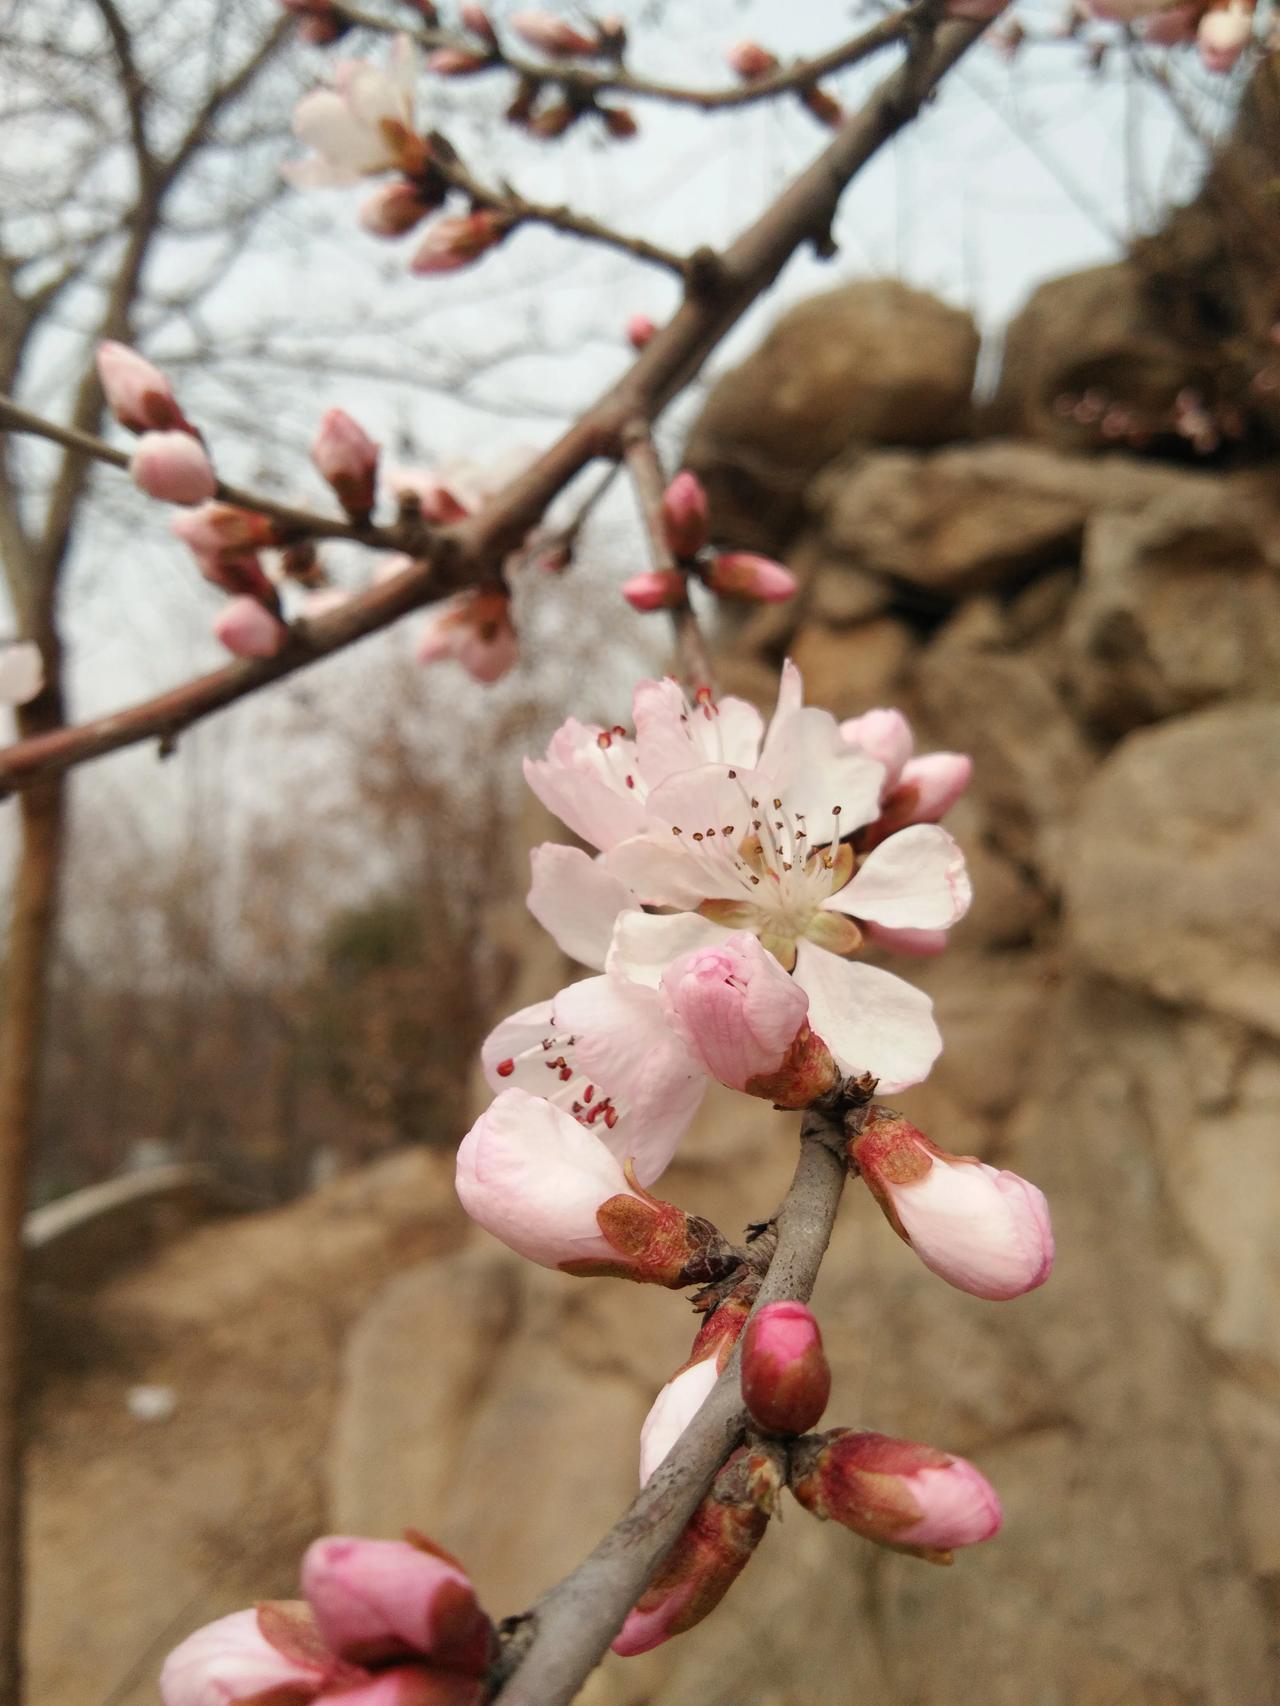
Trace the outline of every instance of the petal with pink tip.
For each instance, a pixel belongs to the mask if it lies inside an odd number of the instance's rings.
[[[546,842],[531,851],[532,884],[527,897],[529,911],[568,956],[596,970],[603,970],[619,914],[636,906],[636,897],[629,887],[581,849]]]
[[[634,692],[633,709],[639,765],[645,781],[652,790],[674,774],[715,762],[749,771],[757,762],[763,726],[758,711],[744,701],[730,697],[722,701],[690,705],[678,683],[669,678],[641,682]]]

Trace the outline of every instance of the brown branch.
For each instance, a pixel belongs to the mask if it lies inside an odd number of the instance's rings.
[[[305,640],[267,661],[233,664],[133,707],[47,737],[19,742],[0,753],[0,789],[25,788],[36,778],[154,736],[168,735],[381,627],[452,589],[490,577],[559,493],[587,464],[599,457],[619,458],[624,428],[637,417],[651,421],[702,365],[729,329],[772,282],[795,250],[806,241],[825,242],[842,190],[859,169],[915,115],[924,100],[988,25],[986,21],[948,20],[934,31],[923,30],[905,64],[887,78],[816,159],[721,257],[720,286],[714,293],[689,297],[623,376],[525,472],[498,493],[480,514],[438,535],[434,564],[421,566],[353,598],[341,609],[306,625]]]
[[[610,93],[707,110],[744,107],[810,86],[820,79],[849,68],[883,48],[905,37],[917,22],[935,12],[933,0],[920,0],[878,21],[875,25],[820,55],[794,63],[771,74],[724,88],[708,89],[675,85],[633,75],[620,66],[607,70],[532,60],[501,47],[491,48],[470,37],[445,30],[421,29],[411,34],[426,49],[446,48],[487,56],[472,75],[504,71],[537,84],[559,88],[570,102],[590,107],[598,95]],[[401,25],[341,2],[334,9],[355,25],[385,33],[404,33]]]
[[[677,1444],[622,1517],[577,1569],[542,1596],[516,1628],[499,1668],[504,1678],[494,1706],[566,1706],[598,1663],[656,1569],[696,1509],[719,1468],[742,1439],[747,1423],[739,1386],[740,1342],[719,1380]],[[843,1131],[818,1116],[805,1116],[800,1153],[792,1183],[776,1216],[777,1246],[754,1307],[785,1299],[809,1300],[829,1241],[846,1174]]]
[[[627,426],[623,436],[625,461],[635,490],[654,570],[659,573],[678,572],[680,568],[669,546],[663,522],[662,509],[666,481],[647,420],[639,418]],[[714,688],[714,673],[711,658],[689,595],[688,578],[686,574],[683,602],[671,610],[681,677],[692,691]]]

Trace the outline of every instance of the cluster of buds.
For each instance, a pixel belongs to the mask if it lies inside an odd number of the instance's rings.
[[[459,1562],[424,1538],[411,1532],[403,1542],[334,1537],[317,1540],[304,1556],[301,1573],[302,1601],[269,1602],[225,1617],[195,1632],[168,1656],[159,1679],[164,1706],[258,1706],[267,1701],[296,1706],[342,1702],[348,1706],[475,1706],[486,1697],[486,1676],[496,1648],[494,1630]]]
[[[744,82],[755,83],[775,76],[783,69],[776,55],[754,40],[744,40],[731,47],[725,56],[729,68]],[[802,106],[820,122],[834,129],[844,122],[844,110],[838,101],[814,81],[797,85],[795,92]]]
[[[139,438],[128,468],[136,485],[153,498],[187,506],[214,497],[218,482],[199,432],[183,414],[169,381],[153,364],[123,343],[107,340],[99,345],[96,358],[98,377],[108,407],[120,424]]]
[[[674,476],[662,497],[661,522],[665,541],[677,566],[638,573],[623,584],[622,593],[634,609],[643,612],[681,607],[687,600],[689,577],[696,577],[718,596],[754,602],[783,602],[795,593],[797,584],[791,572],[773,560],[750,552],[709,550],[710,524],[708,499],[699,479],[687,469]]]

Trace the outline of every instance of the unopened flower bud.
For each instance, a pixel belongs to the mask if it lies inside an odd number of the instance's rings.
[[[1253,30],[1253,8],[1233,1],[1229,4],[1206,12],[1200,21],[1196,34],[1197,49],[1204,69],[1215,74],[1225,74],[1231,71],[1252,38]]]
[[[141,435],[130,461],[129,470],[134,483],[151,497],[172,503],[190,505],[212,498],[217,488],[217,480],[211,463],[200,441],[188,433],[176,430],[148,431]]]
[[[362,1665],[375,1665],[402,1658],[426,1657],[442,1668],[480,1675],[486,1667],[491,1635],[490,1622],[478,1605],[471,1581],[452,1557],[410,1542],[330,1536],[312,1543],[302,1564],[302,1587],[324,1642],[339,1658]]]
[[[894,1111],[874,1104],[861,1133],[850,1144],[849,1159],[868,1185],[890,1223],[928,1268],[957,1288],[988,1299],[1010,1299],[1040,1286],[1049,1276],[1055,1255],[1048,1205],[1039,1189],[1010,1171],[1000,1171],[974,1158],[947,1154]]]
[[[465,29],[492,47],[497,45],[497,34],[489,14],[482,5],[471,3],[461,5],[459,13],[460,21]]]
[[[768,1510],[762,1507],[759,1464],[751,1462],[764,1456],[744,1448],[734,1453],[717,1475],[715,1482],[644,1591],[612,1645],[613,1651],[625,1657],[644,1653],[701,1622],[718,1605],[746,1565],[768,1526]]]
[[[662,975],[661,988],[665,1008],[698,1059],[722,1083],[789,1108],[805,1107],[833,1088],[840,1074],[828,1049],[807,1025],[808,995],[751,933],[734,934],[715,946],[696,950],[675,960]]]
[[[623,597],[637,611],[644,612],[679,607],[687,600],[686,578],[679,570],[642,571],[624,582],[621,589]]]
[[[657,327],[654,321],[647,315],[638,312],[631,314],[626,323],[626,338],[633,348],[638,351],[644,349],[656,333]]]
[[[554,140],[564,136],[583,114],[580,108],[562,100],[543,106],[528,121],[527,128],[531,134],[543,140]]]
[[[437,28],[440,23],[440,15],[438,7],[434,0],[405,0],[419,14],[427,28]]]
[[[632,140],[638,133],[639,126],[631,111],[625,108],[601,105],[596,108],[609,136],[616,140]]]
[[[825,91],[814,85],[799,91],[799,97],[802,105],[821,123],[832,129],[837,129],[843,124],[845,116],[844,110],[839,101]]]
[[[469,51],[461,48],[443,47],[434,50],[427,55],[426,66],[428,70],[438,75],[449,77],[465,76],[484,70],[490,63],[490,56],[486,53]]]
[[[214,636],[235,656],[250,659],[266,659],[278,655],[288,641],[289,631],[284,623],[255,598],[248,596],[238,596],[230,599],[213,623]]]
[[[512,13],[508,20],[509,27],[533,48],[552,57],[590,56],[599,52],[600,39],[594,35],[588,36],[549,12],[539,9],[531,9]]]
[[[474,680],[486,685],[495,682],[512,669],[519,660],[518,639],[510,618],[510,601],[505,592],[463,591],[436,606],[420,633],[417,652],[419,662],[430,663],[450,659],[460,664]]]
[[[713,1227],[646,1193],[591,1128],[542,1098],[515,1087],[501,1092],[464,1138],[457,1154],[456,1189],[465,1211],[512,1250],[541,1265],[581,1276],[607,1275],[677,1288],[692,1282],[691,1274],[709,1278],[708,1257],[726,1248]]]
[[[229,551],[253,550],[273,543],[275,536],[272,521],[260,513],[222,502],[209,502],[171,519],[171,531],[196,554]]]
[[[280,0],[283,9],[298,18],[298,38],[311,45],[328,46],[341,39],[353,25],[338,12],[332,0]]]
[[[39,646],[29,640],[0,644],[0,705],[13,706],[26,704],[40,692],[44,684],[44,672],[42,655]]]
[[[884,766],[885,772],[882,795],[895,783],[914,750],[914,736],[909,722],[900,711],[890,708],[876,708],[840,723],[840,736],[848,744],[859,748]]]
[[[745,80],[753,80],[770,75],[779,69],[779,62],[775,55],[756,42],[748,40],[737,43],[726,54],[726,62],[734,73]]]
[[[760,1285],[757,1277],[749,1276],[710,1312],[696,1336],[688,1361],[663,1385],[649,1411],[640,1433],[639,1476],[643,1488],[671,1451],[715,1385],[748,1318]]]
[[[410,270],[416,274],[428,275],[452,271],[466,266],[503,241],[511,229],[511,218],[486,209],[466,215],[441,218],[432,223],[410,262]]]
[[[359,521],[367,520],[372,510],[375,498],[379,447],[349,414],[338,408],[330,408],[323,416],[311,449],[312,460],[334,491],[347,514]]]
[[[696,475],[684,469],[672,479],[663,496],[661,510],[664,533],[670,549],[677,558],[688,559],[695,557],[707,543],[709,528],[709,509],[706,493]]]
[[[769,558],[749,552],[730,552],[716,555],[703,572],[703,578],[710,589],[720,595],[758,602],[783,602],[795,594],[798,586],[794,575],[782,565]]]
[[[917,1554],[933,1562],[950,1563],[952,1550],[994,1537],[1002,1523],[1001,1505],[991,1484],[969,1462],[930,1447],[876,1433],[837,1429],[796,1442],[790,1450],[790,1485],[799,1502],[820,1519],[832,1519],[875,1542]]]
[[[361,203],[358,215],[359,222],[364,229],[374,235],[389,238],[398,237],[413,229],[432,209],[432,205],[422,195],[417,185],[404,178],[391,180],[379,186]]]
[[[168,380],[153,364],[124,344],[108,339],[99,344],[96,357],[98,375],[107,404],[119,423],[134,432],[179,430],[194,435],[195,430],[182,414]]]
[[[335,1665],[319,1640],[307,1606],[286,1601],[235,1612],[197,1630],[168,1655],[160,1672],[159,1687],[165,1706],[233,1706],[237,1702],[272,1700],[307,1701],[319,1692]]]
[[[831,1377],[817,1321],[804,1303],[782,1301],[765,1305],[749,1320],[743,1342],[741,1377],[743,1400],[754,1421],[764,1430],[782,1434],[803,1434],[818,1424],[830,1395]]]

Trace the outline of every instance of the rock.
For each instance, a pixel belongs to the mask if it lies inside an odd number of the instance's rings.
[[[1243,705],[1215,708],[1132,734],[1113,752],[1086,792],[1064,872],[1070,944],[1086,963],[1123,983],[1149,991],[1164,1000],[1238,1018],[1280,1037],[1280,859],[1280,800],[1274,782],[1280,771],[1280,706]]]
[[[847,469],[829,470],[814,498],[825,546],[854,565],[948,599],[1025,578],[1078,559],[1087,517],[1102,506],[1129,508],[1189,480],[1194,490],[1214,483],[1117,457],[1098,464],[1025,445],[991,442],[969,446],[953,446],[928,454],[882,452],[860,458]]]
[[[806,486],[820,468],[854,444],[936,445],[966,432],[979,339],[972,317],[891,279],[854,282],[799,304],[779,320],[755,354],[716,381],[690,435],[684,459],[708,485],[716,535],[740,545],[772,551],[795,525]]]
[[[852,716],[892,699],[897,683],[916,645],[913,631],[898,619],[886,616],[836,631],[815,621],[804,623],[791,640],[790,655],[804,677],[806,702],[824,707],[840,718]]]
[[[1113,734],[1226,696],[1280,698],[1280,572],[1265,550],[1253,517],[1237,492],[1223,485],[1209,502],[1197,483],[1190,492],[1170,491],[1134,514],[1099,513],[1091,521],[1086,535],[1083,582],[1067,627],[1067,672],[1081,710],[1099,727]]]

